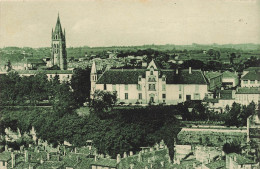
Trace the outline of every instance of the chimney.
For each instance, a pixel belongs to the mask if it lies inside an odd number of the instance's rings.
[[[51,160],[50,159],[50,155],[48,151],[47,156],[47,161]]]
[[[41,157],[40,164],[44,164],[42,163],[44,162],[42,156]]]
[[[141,162],[142,160],[142,152],[140,151],[138,155],[138,162]]]
[[[123,158],[127,158],[127,153],[125,152],[124,151]]]
[[[77,152],[77,150],[75,146],[74,150],[76,154]]]
[[[117,154],[117,162],[118,164],[121,160],[121,158],[120,154]]]
[[[178,67],[176,70],[176,74],[178,74]]]
[[[29,157],[28,150],[25,150],[24,154],[25,162],[28,162],[29,160],[28,161]]]
[[[161,161],[161,166],[164,167],[164,161]]]
[[[12,168],[16,167],[15,166],[15,154],[12,152],[11,156],[12,160]]]
[[[130,156],[132,156],[133,155],[133,151],[130,151]]]
[[[99,160],[98,159],[97,155],[95,153],[95,161]]]
[[[152,152],[154,150],[153,147],[150,147],[150,152]]]
[[[189,67],[189,74],[192,74],[192,69],[193,68]]]
[[[8,145],[5,145],[5,151],[8,151]]]

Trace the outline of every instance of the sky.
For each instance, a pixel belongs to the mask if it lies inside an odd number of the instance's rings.
[[[217,43],[219,44],[260,43],[260,0],[77,0],[71,1],[49,0],[27,1],[29,0],[11,1],[6,1],[0,0],[0,47],[14,46],[23,47],[49,47],[51,44],[51,31],[55,26],[59,12],[62,28],[66,28],[66,39],[67,47],[71,47],[88,46],[92,47],[101,46],[126,46],[150,44],[170,44],[183,45],[195,43],[202,44],[208,44]]]

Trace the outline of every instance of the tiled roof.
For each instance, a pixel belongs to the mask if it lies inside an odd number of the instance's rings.
[[[61,168],[64,164],[64,162],[60,161],[45,161],[42,165],[41,163],[39,167],[36,168],[39,169],[57,169]]]
[[[73,74],[73,71],[71,70],[18,70],[17,72],[20,74],[35,74],[39,73],[50,74]]]
[[[226,99],[224,100],[228,99],[232,99],[232,90],[221,90],[219,91],[220,95],[220,99]]]
[[[207,167],[210,169],[220,169],[225,168],[226,163],[225,160],[220,160],[216,161],[206,164],[206,168]]]
[[[162,75],[166,75],[166,84],[207,84],[206,80],[201,71],[199,70],[192,70],[191,74],[189,74],[189,70],[185,69],[183,70],[179,70],[177,75],[174,70],[162,70]]]
[[[260,80],[260,72],[252,71],[248,72],[247,74],[240,78],[243,80]]]
[[[44,64],[46,63],[42,60],[44,59],[31,58],[30,58],[26,59],[27,64],[28,63],[35,64]]]
[[[97,84],[138,84],[138,77],[140,76],[144,77],[145,75],[145,69],[111,69],[109,70],[104,72],[102,76],[98,79]]]
[[[102,159],[98,159],[98,160],[91,163],[91,165],[101,166],[108,167],[116,167],[117,165],[117,161],[115,159],[111,159],[101,158]]]
[[[225,71],[224,73],[223,71],[222,78],[238,78],[238,75],[233,72]]]
[[[255,162],[245,157],[235,153],[231,153],[227,155],[231,157],[234,159],[235,156],[236,158],[236,160],[234,161],[238,162],[236,163],[240,165],[247,164],[254,164]]]
[[[239,87],[241,88],[237,88],[236,94],[260,94],[260,88],[256,87],[246,88],[248,87]]]
[[[102,76],[98,79],[97,84],[138,84],[138,77],[140,76],[145,77],[145,75],[146,69],[111,69],[106,71],[105,71]],[[160,78],[163,75],[167,76],[166,77],[166,83],[169,84],[207,84],[206,80],[200,70],[192,70],[192,74],[189,74],[189,70],[184,69],[186,70],[179,70],[178,74],[176,74],[174,70],[163,70],[159,71],[161,72]]]
[[[11,158],[11,153],[9,152],[3,152],[1,153],[0,154],[0,161],[9,161]]]
[[[205,75],[207,79],[211,79],[222,75],[221,73],[217,72],[206,72]]]
[[[260,67],[250,67],[244,70],[245,71],[260,71]]]

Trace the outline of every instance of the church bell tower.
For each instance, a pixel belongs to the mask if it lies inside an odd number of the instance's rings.
[[[52,35],[51,54],[51,58],[52,66],[57,66],[62,70],[66,70],[67,68],[67,60],[66,45],[65,30],[65,28],[63,32],[62,29],[60,21],[59,14],[58,15],[57,22],[54,30],[54,32],[52,28]]]

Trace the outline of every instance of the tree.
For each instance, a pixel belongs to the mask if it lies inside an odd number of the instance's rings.
[[[230,142],[232,143],[225,143],[223,146],[223,151],[227,154],[232,153],[236,153],[240,154],[241,152],[241,148],[239,143],[235,142]]]
[[[77,105],[73,97],[74,96],[72,92],[69,84],[67,83],[62,83],[56,87],[56,91],[52,100],[53,108],[54,112],[58,114],[57,115],[61,117],[62,116],[65,114],[70,113],[72,113],[75,108],[76,110]]]
[[[5,66],[6,71],[8,72],[12,70],[12,66],[10,60],[8,60]]]
[[[92,71],[88,68],[84,69],[77,69],[75,70],[71,80],[71,86],[73,90],[73,94],[76,102],[78,105],[78,106],[82,106],[84,102],[86,102],[87,98],[88,100],[90,96],[91,85],[90,87],[90,71]]]
[[[95,90],[94,95],[93,93],[93,98],[91,102],[91,105],[95,113],[97,113],[97,115],[105,115],[102,113],[110,111],[111,109],[117,101],[117,94],[116,92],[112,92],[100,90]]]

